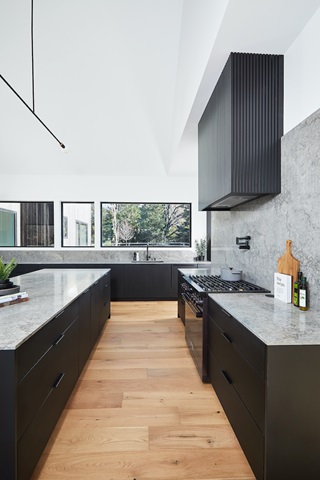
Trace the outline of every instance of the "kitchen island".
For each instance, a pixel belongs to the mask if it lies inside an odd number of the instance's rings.
[[[0,453],[0,477],[9,480],[28,480],[71,393],[81,371],[110,313],[110,271],[106,269],[44,269],[14,279],[15,283],[21,286],[21,290],[28,293],[29,301],[0,308],[0,385],[1,391],[0,402]]]
[[[281,480],[288,478],[294,480],[319,478],[320,466],[319,448],[320,442],[320,417],[319,413],[320,391],[319,373],[320,369],[320,325],[319,312],[311,311],[304,312],[290,304],[286,304],[265,294],[234,294],[209,294],[208,309],[206,317],[208,333],[209,369],[209,379],[218,396],[250,464],[258,480]]]

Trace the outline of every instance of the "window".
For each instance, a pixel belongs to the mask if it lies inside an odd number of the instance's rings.
[[[88,224],[83,222],[77,221],[76,222],[76,242],[77,246],[87,246],[88,244]]]
[[[0,246],[21,247],[50,247],[54,246],[54,207],[53,202],[0,202]]]
[[[94,202],[79,202],[75,203],[65,202],[62,205],[62,247],[94,246]]]
[[[115,247],[138,246],[148,244],[161,247],[191,247],[191,203],[101,203],[101,245],[105,247]]]

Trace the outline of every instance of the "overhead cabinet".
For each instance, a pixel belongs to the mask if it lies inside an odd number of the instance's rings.
[[[231,53],[198,125],[199,165],[199,210],[229,210],[234,207],[264,195],[281,193],[281,137],[283,133],[283,55]]]

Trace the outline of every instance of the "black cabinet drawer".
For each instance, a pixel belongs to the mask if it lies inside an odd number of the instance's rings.
[[[39,360],[59,339],[78,316],[78,302],[74,301],[70,305],[60,312],[49,322],[18,348],[16,357],[17,369],[17,380],[19,381]]]
[[[223,331],[209,318],[208,331],[209,347],[215,356],[225,374],[239,395],[258,425],[262,432],[264,432],[265,416],[265,383],[263,379],[241,353],[235,347]]]
[[[101,305],[100,318],[100,331],[101,331],[107,320],[110,316],[110,308],[111,286],[111,276],[109,272],[108,274],[104,275],[100,281],[100,301]]]
[[[79,373],[81,372],[90,354],[91,350],[91,299],[90,290],[89,288],[78,298],[79,304],[79,315],[78,319],[79,337]]]
[[[228,376],[222,371],[218,362],[211,351],[209,357],[209,374],[212,385],[222,404],[225,412],[256,477],[259,480],[263,479],[264,438],[262,433],[252,418],[249,412],[233,387],[229,382]]]
[[[69,348],[65,358],[64,367],[60,372],[59,377],[53,389],[35,416],[24,434],[20,440],[17,447],[18,480],[28,480],[30,477],[63,409],[68,399],[77,380],[78,372],[78,353],[76,348]]]
[[[77,351],[76,347],[78,340],[78,328],[77,321],[75,321],[59,339],[57,343],[49,350],[19,383],[17,387],[17,438],[20,439],[26,429],[56,385],[59,381],[62,373],[66,368],[67,359],[70,351]]]
[[[266,345],[261,341],[251,332],[215,302],[211,299],[209,299],[208,313],[211,318],[219,327],[226,336],[242,354],[253,366],[264,379],[265,377]]]

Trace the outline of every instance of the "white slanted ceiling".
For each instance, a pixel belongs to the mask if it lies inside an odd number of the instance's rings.
[[[0,80],[0,161],[2,174],[71,174],[121,176],[139,176],[197,175],[197,124],[230,51],[240,51],[268,53],[284,53],[320,5],[320,0],[66,0],[34,0],[34,44],[36,113],[70,150],[64,155],[57,143]],[[30,0],[0,0],[0,72],[31,106]]]

